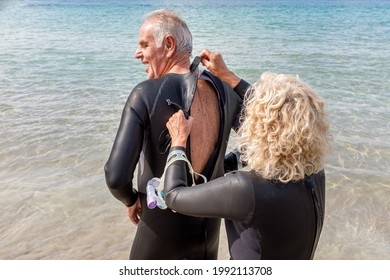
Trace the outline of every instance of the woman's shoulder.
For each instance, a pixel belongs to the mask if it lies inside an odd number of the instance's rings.
[[[225,176],[230,182],[232,184],[240,186],[243,188],[252,188],[260,184],[264,184],[268,182],[266,180],[256,173],[255,171],[251,170],[235,170],[225,174]]]

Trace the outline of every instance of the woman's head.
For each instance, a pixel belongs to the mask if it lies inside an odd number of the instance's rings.
[[[264,73],[256,83],[249,91],[245,103],[245,116],[240,129],[240,149],[242,153],[242,159],[253,169],[266,179],[275,180],[286,182],[299,180],[318,172],[323,169],[325,155],[329,147],[329,127],[324,109],[324,103],[319,96],[296,76],[284,74]]]

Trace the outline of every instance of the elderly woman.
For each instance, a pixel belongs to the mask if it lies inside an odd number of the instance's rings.
[[[167,163],[164,187],[165,201],[169,208],[183,214],[202,217],[223,217],[225,221],[228,243],[231,259],[313,259],[324,221],[325,187],[324,159],[329,143],[329,126],[325,116],[324,103],[316,93],[295,76],[283,74],[263,73],[257,83],[248,89],[245,101],[244,117],[238,132],[239,137],[238,141],[242,159],[250,169],[230,172],[223,177],[188,188],[188,174],[185,149],[193,118],[185,119],[182,110],[173,115],[167,125],[173,141]]]

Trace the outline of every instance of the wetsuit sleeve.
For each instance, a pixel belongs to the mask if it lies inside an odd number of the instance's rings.
[[[237,86],[233,89],[238,95],[241,99],[242,100],[240,104],[240,112],[241,112],[239,116],[235,121],[233,127],[233,129],[237,132],[240,126],[240,122],[243,117],[244,117],[243,112],[243,101],[245,97],[246,92],[247,93],[251,86],[249,83],[242,79],[241,79]],[[238,156],[239,158],[239,152],[238,151],[234,152],[231,152],[225,155],[224,162],[224,167],[225,173],[236,170],[240,169],[240,164],[244,168],[247,164],[244,162],[240,162],[240,159],[236,157]]]
[[[139,90],[135,89],[130,95],[127,101],[123,111],[119,127],[109,159],[105,165],[105,176],[107,185],[113,196],[127,206],[131,206],[136,202],[138,195],[137,191],[133,188],[132,183],[133,175],[138,162],[143,143],[144,130],[145,128],[143,117],[137,112],[148,111],[145,109],[139,108],[142,104]]]
[[[241,99],[244,99],[245,94],[247,91],[251,86],[249,83],[242,79],[240,81],[234,89],[235,92],[239,95]]]
[[[247,82],[245,80],[241,79],[237,86],[232,90],[236,93],[240,100],[239,103],[239,112],[240,112],[237,116],[233,124],[232,128],[237,132],[239,128],[241,123],[240,123],[243,117],[244,110],[243,105],[245,97],[245,96],[250,88],[251,88],[251,85]]]
[[[230,173],[224,176],[206,183],[188,187],[187,177],[186,162],[182,161],[176,161],[168,166],[166,171],[164,187],[165,199],[168,207],[180,213],[193,216],[202,217],[218,217],[248,222],[253,218],[255,206],[255,198],[253,190],[252,182],[240,173]],[[171,151],[176,149],[172,147]]]

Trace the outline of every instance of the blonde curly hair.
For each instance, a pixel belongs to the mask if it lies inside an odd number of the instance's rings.
[[[239,149],[242,154],[242,160],[265,179],[280,181],[284,183],[301,180],[324,169],[324,158],[329,148],[329,126],[324,109],[324,103],[316,93],[296,76],[285,74],[278,74],[266,72],[260,78],[249,90],[244,103],[245,109],[241,126],[239,130]]]

